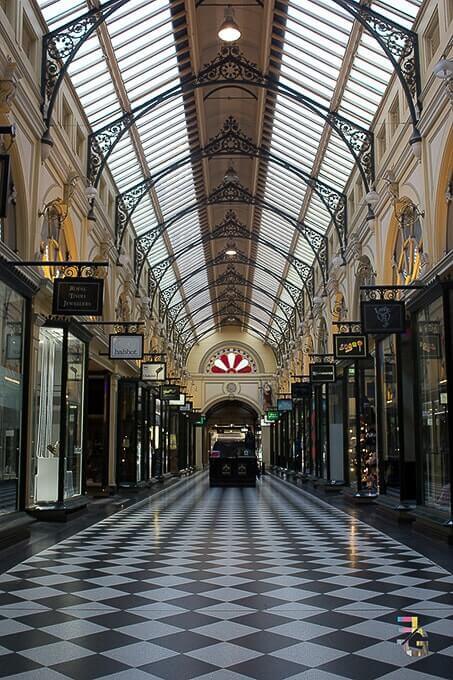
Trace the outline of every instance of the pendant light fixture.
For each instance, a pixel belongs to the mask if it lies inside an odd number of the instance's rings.
[[[239,40],[241,36],[241,32],[239,27],[235,20],[234,15],[234,9],[230,6],[225,7],[225,18],[218,31],[218,38],[224,42],[231,43]]]

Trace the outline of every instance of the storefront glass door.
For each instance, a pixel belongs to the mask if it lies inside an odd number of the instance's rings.
[[[397,339],[395,334],[387,337],[378,344],[378,364],[380,399],[380,415],[381,413],[379,456],[379,481],[381,493],[399,494],[400,484],[400,428],[399,409]]]
[[[21,441],[21,427],[23,376],[23,336],[24,298],[0,281],[0,444],[0,515],[15,511],[18,503],[19,457]]]
[[[422,458],[423,500],[424,505],[429,506],[446,513],[450,511],[449,452],[449,434],[445,334],[443,307],[443,299],[440,297],[417,314],[417,353],[421,443],[420,448]]]

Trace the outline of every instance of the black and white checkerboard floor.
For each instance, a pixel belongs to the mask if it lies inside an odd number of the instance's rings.
[[[201,476],[117,514],[26,560],[0,577],[0,676],[23,680],[104,679],[115,680],[235,680],[253,678],[257,680],[375,680],[426,680],[430,678],[453,678],[453,576],[423,556],[382,533],[280,481],[267,478],[254,489],[209,489],[205,477]],[[397,616],[416,616],[428,635],[430,654],[421,658],[410,657],[396,641],[399,636]]]

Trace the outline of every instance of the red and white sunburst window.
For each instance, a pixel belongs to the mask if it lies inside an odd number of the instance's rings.
[[[247,353],[233,349],[218,351],[210,360],[208,363],[208,371],[217,374],[243,374],[256,372],[256,368],[255,361]]]

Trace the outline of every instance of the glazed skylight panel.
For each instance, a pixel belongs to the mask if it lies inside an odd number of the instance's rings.
[[[423,0],[399,0],[395,2],[377,0],[372,3],[372,8],[381,14],[407,28],[412,28],[413,24]]]
[[[51,30],[63,25],[83,14],[87,11],[87,7],[86,0],[38,0],[38,3],[48,25]]]
[[[142,199],[133,214],[133,222],[137,235],[139,236],[150,230],[156,223],[155,211],[149,194],[146,194]]]

